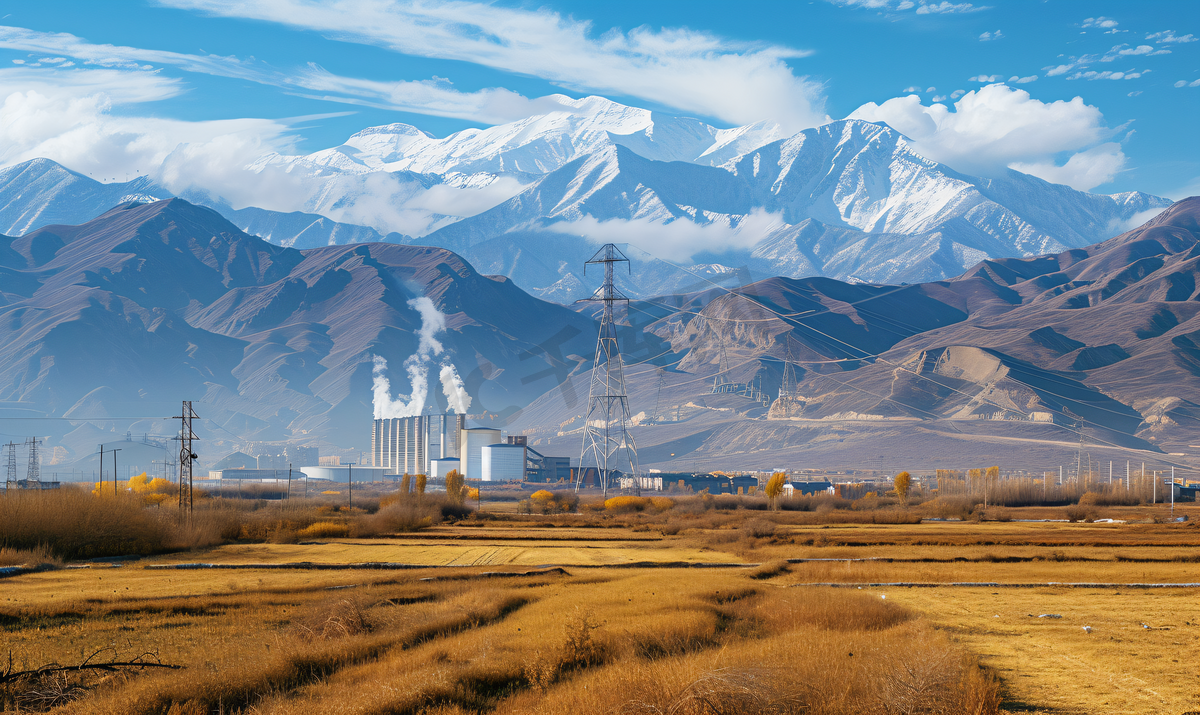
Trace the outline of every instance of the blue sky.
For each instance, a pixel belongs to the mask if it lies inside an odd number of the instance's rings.
[[[770,119],[796,130],[849,115],[889,123],[913,138],[918,149],[967,173],[1005,165],[1098,193],[1140,190],[1176,198],[1200,193],[1200,3],[1187,0],[1132,2],[1017,0],[983,3],[917,0],[815,0],[811,2],[472,2],[357,0],[168,0],[110,3],[58,0],[0,0],[0,162],[8,164],[44,155],[103,180],[175,171],[212,184],[227,180],[224,168],[272,151],[305,153],[332,146],[366,126],[406,121],[439,136],[462,129],[500,123],[545,110],[542,96],[599,94],[628,104],[700,118],[723,127]]]

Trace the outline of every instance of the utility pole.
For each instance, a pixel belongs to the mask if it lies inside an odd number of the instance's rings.
[[[349,508],[352,512],[353,506],[353,491],[352,468],[355,463],[351,462],[347,463],[348,469],[348,486],[349,504]]]
[[[192,407],[192,401],[184,400],[182,404],[181,415],[175,418],[181,420],[181,427],[179,436],[175,438],[180,442],[179,481],[178,504],[180,511],[190,516],[193,508],[193,462],[198,458],[193,449],[193,442],[198,439],[193,430],[193,420],[198,418]]]
[[[100,485],[101,494],[104,481],[103,474],[103,464],[104,448],[102,442],[99,446],[99,457],[100,467],[98,475],[98,482]],[[114,494],[115,497],[115,491]]]
[[[598,470],[603,495],[607,496],[611,474],[618,465],[628,465],[628,475],[637,486],[638,459],[635,442],[629,431],[630,410],[623,372],[624,366],[618,343],[613,314],[614,302],[629,300],[613,285],[614,264],[622,262],[629,264],[629,259],[614,245],[610,243],[604,245],[585,265],[600,264],[604,266],[605,276],[603,285],[590,297],[584,300],[602,302],[602,314],[590,384],[588,409],[586,413],[580,464],[575,486],[578,492],[589,462],[594,463]]]
[[[117,465],[116,452],[123,450],[115,448],[109,451],[112,452],[113,462],[113,475],[114,493],[114,497],[118,494],[117,480]]]
[[[289,462],[288,479],[287,494],[285,499],[290,500],[291,487],[292,479],[292,464]]]

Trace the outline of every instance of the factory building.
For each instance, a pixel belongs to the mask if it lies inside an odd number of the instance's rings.
[[[372,464],[390,474],[434,474],[432,461],[460,457],[460,445],[464,434],[474,430],[466,430],[466,416],[455,414],[435,414],[411,417],[375,420],[372,433]],[[498,431],[490,430],[497,433],[495,441],[500,441]]]
[[[526,458],[526,446],[522,444],[492,444],[481,447],[481,481],[523,481],[525,476]]]
[[[460,460],[457,458],[446,458],[442,459],[434,459],[430,461],[431,465],[431,470],[428,476],[438,479],[444,480],[450,471],[460,471]]]
[[[462,428],[460,443],[462,447],[458,455],[460,462],[459,472],[467,479],[484,479],[483,472],[483,448],[487,446],[502,443],[500,430],[489,428]]]

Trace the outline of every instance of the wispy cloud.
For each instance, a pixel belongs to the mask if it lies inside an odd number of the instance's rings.
[[[1200,87],[1200,79],[1189,82],[1186,80],[1181,80],[1174,83],[1174,87],[1178,88],[1189,87]]]
[[[967,81],[971,82],[990,83],[999,81],[1003,78],[1000,74],[990,75],[980,74],[980,75],[970,77]]]
[[[1081,98],[1045,103],[1031,97],[1028,92],[1001,84],[992,84],[966,94],[953,105],[954,111],[942,104],[923,105],[919,97],[912,95],[891,99],[881,104],[869,103],[856,110],[850,117],[885,122],[911,139],[916,150],[931,159],[944,162],[960,170],[990,175],[1012,168],[1085,191],[1112,179],[1126,160],[1118,145],[1110,141],[1114,131],[1105,126],[1101,112],[1095,107],[1084,104]],[[1071,155],[1061,166],[1055,159],[1066,152]]]
[[[1087,18],[1079,25],[1084,28],[1096,28],[1107,29],[1116,28],[1119,23],[1115,20],[1108,17],[1101,16],[1093,18]]]
[[[1058,65],[1044,67],[1048,77],[1058,76],[1072,71],[1085,69],[1097,63],[1106,63],[1133,56],[1149,56],[1171,54],[1171,50],[1163,49],[1156,49],[1147,45],[1140,45],[1134,48],[1127,44],[1119,44],[1102,54],[1090,54],[1070,57],[1068,62]],[[1079,73],[1068,79],[1076,79],[1088,73]],[[1092,74],[1113,74],[1109,73],[1089,73]],[[1120,73],[1124,76],[1129,73]],[[1141,76],[1141,72],[1136,76]]]
[[[1069,80],[1085,79],[1090,81],[1101,80],[1130,80],[1139,78],[1152,71],[1147,69],[1140,71],[1133,70],[1123,71],[1086,71],[1078,72],[1066,78]]]
[[[150,72],[131,72],[108,69],[84,69],[50,70],[43,68],[14,67],[0,70],[0,164],[6,165],[40,157],[52,159],[75,170],[108,179],[128,174],[154,173],[173,156],[186,174],[195,175],[202,165],[217,166],[232,159],[239,168],[248,156],[291,149],[292,143],[287,124],[258,118],[192,122],[139,116],[133,106],[176,97],[185,89],[181,81]]]
[[[983,42],[990,41],[994,41],[1002,39],[1005,37],[999,29],[994,32],[990,32],[986,31],[979,35],[979,41]]]
[[[1197,38],[1190,34],[1182,36],[1176,36],[1174,31],[1169,30],[1147,35],[1145,39],[1154,41],[1163,44],[1180,44],[1196,42]]]
[[[252,19],[318,32],[337,40],[381,47],[403,54],[468,62],[518,74],[534,76],[579,91],[597,91],[644,98],[681,110],[736,123],[773,119],[794,130],[825,122],[823,85],[793,73],[788,61],[807,56],[810,51],[776,45],[730,41],[709,33],[675,28],[596,32],[592,25],[546,10],[528,10],[462,0],[404,3],[385,0],[335,0],[323,3],[305,0],[158,0],[159,4],[221,16]]]
[[[255,61],[226,56],[205,56],[104,44],[94,44],[68,33],[45,33],[22,28],[0,26],[0,48],[67,55],[88,65],[131,71],[148,71],[163,67],[173,67],[187,72],[245,80],[279,88],[292,93],[334,102],[470,120],[492,124],[503,123],[555,108],[552,100],[532,100],[504,88],[487,88],[471,92],[460,92],[446,79],[385,82],[338,76],[312,64],[285,73]],[[35,61],[13,60],[24,67],[48,67],[61,69],[71,64],[62,57]]]
[[[918,14],[942,14],[965,13],[975,12],[990,9],[988,6],[976,6],[969,3],[953,3],[946,1],[938,3],[921,4],[917,7],[915,12]]]
[[[1030,83],[1035,81],[1038,79],[1038,75],[1033,75],[1022,77],[1015,75],[1010,77],[1008,81],[1009,83],[1020,84]]]
[[[629,243],[656,256],[672,261],[689,261],[698,254],[705,253],[719,254],[735,250],[745,250],[753,247],[774,230],[786,226],[781,216],[756,207],[749,215],[731,218],[729,223],[714,222],[703,225],[682,217],[666,223],[644,218],[598,220],[588,215],[576,220],[550,224],[547,229],[555,232],[582,236],[593,243]]]

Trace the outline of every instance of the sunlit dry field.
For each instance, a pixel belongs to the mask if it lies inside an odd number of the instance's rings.
[[[913,524],[804,524],[801,515],[740,510],[693,519],[506,516],[503,520],[467,520],[411,533],[281,544],[238,542],[121,562],[77,564],[0,580],[0,639],[12,672],[52,665],[135,664],[7,679],[3,695],[8,710],[86,713],[324,712],[369,713],[570,713],[911,712],[1182,713],[1199,709],[1196,667],[1200,629],[1200,530],[1190,523],[932,522]],[[1147,516],[1132,508],[1122,518]]]

